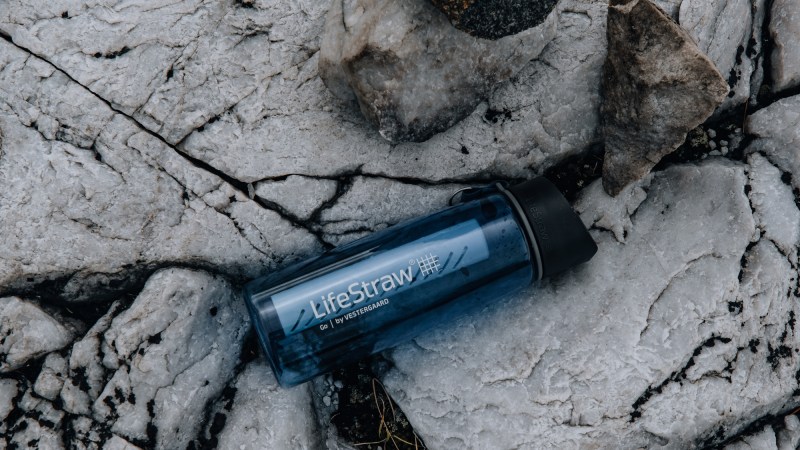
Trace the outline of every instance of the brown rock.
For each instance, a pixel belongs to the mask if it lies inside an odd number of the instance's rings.
[[[628,184],[645,176],[660,159],[674,150],[684,141],[688,131],[705,121],[728,94],[728,85],[712,62],[697,46],[688,34],[666,14],[649,0],[636,0],[625,2],[612,0],[609,9],[607,27],[608,53],[604,69],[603,84],[604,98],[601,110],[606,151],[603,170],[603,187],[609,194],[616,195]]]

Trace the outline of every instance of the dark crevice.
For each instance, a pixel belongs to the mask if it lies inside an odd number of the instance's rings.
[[[696,347],[687,362],[678,370],[673,373],[658,385],[649,387],[644,392],[632,405],[629,421],[634,422],[642,416],[642,407],[655,395],[660,394],[667,385],[674,382],[681,383],[686,379],[688,370],[694,366],[696,357],[700,355],[704,348],[715,346],[717,342],[725,344],[731,342],[731,338],[716,336],[712,336]]]
[[[242,182],[214,167],[206,162],[191,156],[170,143],[162,136],[146,127],[129,114],[117,108],[111,102],[78,81],[67,72],[40,55],[14,42],[10,35],[0,31],[1,37],[19,49],[44,61],[70,80],[89,92],[114,112],[123,116],[133,122],[140,129],[164,144],[193,165],[218,177],[248,197],[248,183]],[[288,214],[283,208],[273,210],[297,228],[304,229],[317,237],[324,246],[324,241],[320,239],[320,233],[313,230],[292,214]],[[268,203],[261,201],[256,202],[265,208],[271,209]],[[122,47],[124,51],[120,50],[115,57],[127,52],[126,47]]]

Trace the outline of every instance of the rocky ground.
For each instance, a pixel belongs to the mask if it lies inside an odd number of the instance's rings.
[[[601,81],[606,53],[606,1],[560,0],[535,38],[537,48],[506,75],[496,66],[459,88],[453,102],[463,119],[436,119],[434,129],[447,129],[422,142],[391,143],[381,135],[382,123],[402,124],[408,117],[390,108],[367,110],[362,99],[386,99],[380,59],[329,68],[341,83],[328,89],[319,72],[328,3],[316,0],[145,0],[93,2],[4,0],[0,7],[0,298],[0,448],[416,448],[687,448],[795,449],[800,441],[800,356],[798,251],[800,234],[800,24],[800,3],[780,0],[658,0],[725,77],[731,92],[705,123],[691,130],[680,149],[655,166],[654,172],[611,198],[602,189]],[[279,388],[254,342],[238,288],[244,281],[397,222],[441,208],[457,188],[494,179],[518,180],[545,173],[567,192],[600,247],[593,261],[424,335],[368,363],[292,389]],[[333,2],[346,19],[337,39],[346,47],[358,32],[402,56],[391,37],[377,35],[382,15],[363,28],[353,26],[364,1]],[[395,101],[428,114],[414,88]],[[462,69],[475,63],[457,52],[440,57]],[[412,34],[423,13],[415,8],[402,32]],[[424,39],[453,39],[449,30]],[[395,15],[392,2],[373,2]],[[391,415],[391,429],[380,424]]]

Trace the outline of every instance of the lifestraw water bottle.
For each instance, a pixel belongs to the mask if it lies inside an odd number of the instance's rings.
[[[433,328],[474,307],[484,305],[501,296],[590,259],[597,250],[596,244],[566,200],[550,182],[542,177],[507,188],[503,183],[460,191],[458,203],[435,213],[398,224],[251,282],[244,287],[244,296],[261,344],[279,382],[284,386],[291,386],[411,339],[425,330]]]

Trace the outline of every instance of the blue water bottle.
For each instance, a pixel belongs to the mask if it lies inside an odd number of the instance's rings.
[[[458,203],[428,216],[406,221],[249,283],[243,291],[260,342],[281,386],[291,386],[409,340],[425,330],[433,328],[457,315],[538,280],[589,260],[597,250],[596,244],[561,193],[542,177],[509,187],[501,183],[460,191]]]

